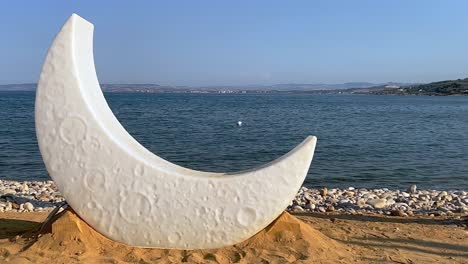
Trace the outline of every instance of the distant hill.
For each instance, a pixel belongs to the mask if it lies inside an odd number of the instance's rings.
[[[411,94],[419,94],[421,93],[433,95],[468,95],[468,78],[463,79],[451,80],[430,83],[405,87],[404,92]]]
[[[468,78],[463,79],[450,80],[434,82],[425,84],[417,84],[402,86],[396,86],[398,85],[390,86],[384,86],[372,87],[368,89],[362,89],[359,91],[355,91],[355,93],[385,94],[406,95],[436,95],[440,96],[453,95],[468,95]]]

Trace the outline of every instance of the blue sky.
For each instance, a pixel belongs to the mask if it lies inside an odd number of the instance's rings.
[[[30,1],[0,1],[0,84],[13,83],[36,82],[47,49],[61,26],[71,13],[76,13],[95,24],[95,60],[99,78],[102,83],[156,83],[166,85],[231,85],[293,83],[338,83],[356,81],[385,82],[389,81],[408,82],[425,82],[468,77],[468,1],[298,1],[130,1],[50,0]]]

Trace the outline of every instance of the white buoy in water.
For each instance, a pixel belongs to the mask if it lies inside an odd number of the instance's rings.
[[[237,124],[237,126],[240,126],[238,127],[242,126],[242,121],[238,121]]]

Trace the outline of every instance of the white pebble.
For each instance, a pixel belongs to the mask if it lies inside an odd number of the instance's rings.
[[[33,203],[28,202],[24,203],[24,209],[31,212],[34,210],[34,205],[32,204]]]

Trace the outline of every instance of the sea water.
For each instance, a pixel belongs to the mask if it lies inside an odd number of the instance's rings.
[[[315,155],[305,183],[309,187],[329,187],[406,188],[411,184],[416,184],[421,188],[468,190],[468,97],[388,96],[349,95],[279,94],[180,94],[106,93],[105,97],[114,113],[130,134],[144,146],[161,157],[177,164],[197,170],[220,172],[231,172],[251,168],[273,160],[286,153],[310,134],[317,136],[318,142]],[[35,94],[31,92],[0,92],[0,179],[19,180],[49,180],[38,149],[34,127],[34,106]]]

